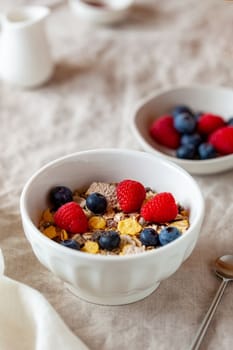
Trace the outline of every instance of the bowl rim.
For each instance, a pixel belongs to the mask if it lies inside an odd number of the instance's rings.
[[[98,8],[87,3],[84,2],[86,1],[78,0],[69,0],[69,3],[72,5],[76,6],[77,8],[80,7],[84,9],[88,12],[93,14],[93,13],[97,16],[101,14],[112,14],[124,11],[128,9],[132,6],[135,1],[136,0],[124,0],[124,3],[122,2],[121,6],[117,7],[113,6],[99,7]]]
[[[189,234],[190,230],[203,222],[205,211],[205,203],[203,195],[200,188],[194,178],[185,170],[176,164],[167,160],[161,158],[147,152],[134,150],[123,148],[113,149],[115,148],[101,148],[97,149],[93,149],[76,152],[57,158],[49,162],[36,171],[27,181],[24,186],[20,196],[20,212],[22,221],[27,223],[27,225],[34,234],[37,234],[37,239],[46,244],[59,251],[64,255],[65,253],[71,256],[84,258],[90,260],[107,261],[105,260],[118,261],[123,261],[131,259],[142,259],[148,256],[148,257],[154,254],[159,254],[171,248],[168,248],[181,244],[182,241],[186,239],[187,234]],[[107,154],[124,154],[129,156],[132,155],[138,155],[149,158],[155,158],[160,162],[165,163],[172,168],[176,168],[180,173],[191,181],[199,198],[199,210],[192,223],[184,235],[164,246],[149,251],[141,252],[137,254],[131,254],[122,256],[116,255],[99,255],[85,253],[72,249],[68,249],[60,244],[59,244],[46,236],[34,225],[26,209],[26,200],[30,187],[34,180],[49,168],[65,161],[79,156],[79,155],[98,154],[102,153]],[[25,234],[29,241],[27,234],[25,233]]]
[[[212,90],[217,92],[217,90],[225,92],[232,93],[233,97],[233,89],[222,86],[207,85],[197,84],[193,84],[189,85],[185,85],[173,86],[166,88],[155,90],[137,102],[135,107],[132,109],[130,117],[131,130],[138,141],[140,138],[140,143],[149,150],[160,157],[163,158],[163,157],[170,161],[174,162],[179,165],[183,166],[188,166],[192,164],[201,165],[205,166],[222,163],[224,160],[233,159],[233,154],[226,155],[219,157],[211,159],[203,160],[194,160],[182,159],[174,157],[162,152],[150,145],[144,137],[143,137],[136,124],[136,119],[141,108],[149,103],[156,98],[162,97],[161,96],[174,91],[185,90]]]

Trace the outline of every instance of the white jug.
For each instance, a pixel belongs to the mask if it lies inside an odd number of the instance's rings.
[[[21,87],[30,88],[38,86],[46,82],[51,76],[54,68],[49,49],[47,40],[44,29],[44,20],[50,13],[50,8],[39,6],[27,6],[9,11],[5,14],[1,15],[1,27],[2,31],[0,35],[0,78],[5,81]]]

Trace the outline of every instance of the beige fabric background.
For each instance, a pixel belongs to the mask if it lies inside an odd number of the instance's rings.
[[[131,109],[139,99],[159,88],[195,82],[233,87],[233,49],[232,44],[233,2],[220,0],[172,0],[166,1],[142,0],[137,2],[127,22],[114,27],[96,27],[82,22],[71,13],[66,5],[57,8],[48,20],[47,27],[51,48],[57,67],[52,81],[44,87],[31,91],[21,91],[0,81],[0,244],[6,259],[7,275],[31,286],[42,292],[72,330],[93,350],[122,350],[187,349],[220,283],[211,271],[211,262],[219,255],[233,252],[233,171],[211,176],[195,177],[202,189],[206,200],[206,215],[199,241],[192,255],[174,275],[162,283],[157,291],[145,300],[126,306],[106,307],[89,304],[73,296],[64,288],[63,283],[43,267],[34,256],[22,230],[19,208],[19,197],[24,183],[39,167],[60,156],[80,150],[107,147],[139,148],[130,131],[128,124]],[[229,285],[201,348],[227,350],[232,348],[233,308],[233,285]],[[26,1],[0,0],[0,11],[16,4],[42,4],[42,1]]]

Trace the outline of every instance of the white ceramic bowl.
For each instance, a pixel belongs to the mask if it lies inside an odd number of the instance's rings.
[[[125,150],[100,150],[86,151],[70,155],[52,162],[44,167],[29,179],[22,192],[20,203],[20,207],[23,225],[26,236],[30,243],[35,254],[41,263],[63,280],[76,295],[90,302],[109,305],[116,305],[130,303],[142,299],[151,293],[158,287],[159,283],[175,272],[186,258],[190,255],[197,241],[204,214],[204,203],[200,190],[193,178],[181,168],[172,163],[144,152]],[[43,235],[37,228],[38,222],[42,211],[48,206],[47,199],[48,193],[53,186],[61,184],[68,186],[72,189],[87,187],[94,181],[118,182],[126,178],[134,179],[159,191],[170,191],[181,204],[190,209],[190,227],[184,235],[164,247],[134,255],[124,256],[109,256],[93,255],[66,248]]]
[[[106,6],[99,7],[89,4],[84,1],[80,0],[69,0],[69,4],[71,9],[79,18],[98,24],[106,24],[115,23],[120,21],[124,19],[127,15],[130,8],[134,1],[135,0],[95,0],[106,4]]]
[[[134,135],[143,149],[160,157],[165,158],[174,162],[193,174],[206,174],[217,173],[228,170],[233,168],[233,155],[229,155],[208,160],[189,160],[179,159],[175,157],[175,151],[169,149],[160,145],[153,140],[149,133],[149,127],[155,119],[163,114],[169,114],[175,105],[188,105],[195,111],[203,111],[210,112],[221,115],[226,119],[233,116],[233,90],[227,89],[222,87],[200,86],[186,86],[184,87],[174,88],[158,92],[138,103],[138,104],[133,112],[131,120],[131,127]]]

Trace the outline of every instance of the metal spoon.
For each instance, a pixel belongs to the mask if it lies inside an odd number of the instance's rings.
[[[200,327],[194,340],[190,348],[190,350],[195,350],[199,349],[199,347],[205,334],[210,323],[212,319],[223,294],[228,283],[228,282],[233,280],[233,255],[226,255],[216,259],[214,266],[216,275],[222,279],[222,281],[210,307],[205,317],[202,322]]]

